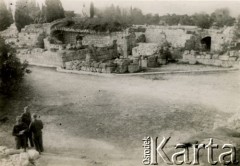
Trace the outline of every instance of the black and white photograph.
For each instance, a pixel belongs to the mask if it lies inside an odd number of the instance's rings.
[[[155,165],[166,166],[171,165],[228,166],[240,166],[240,0],[77,0],[0,0],[0,166],[136,166]]]

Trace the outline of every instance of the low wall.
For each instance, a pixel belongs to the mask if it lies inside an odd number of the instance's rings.
[[[122,45],[123,41],[123,36],[124,36],[123,32],[113,32],[115,33],[103,34],[84,34],[83,41],[83,45],[87,45],[102,46],[111,45],[113,41],[113,40],[117,40],[117,44],[120,45]],[[76,38],[79,33],[77,32],[63,32],[63,39],[65,44],[71,43],[72,44],[76,44]]]
[[[188,63],[193,65],[198,63],[199,64],[209,65],[213,66],[229,68],[230,67],[234,67],[235,65],[239,65],[240,63],[239,55],[233,54],[235,55],[230,55],[226,54],[224,55],[220,55],[214,54],[214,55],[203,53],[205,54],[197,54],[193,51],[190,52],[186,51],[185,52],[183,55],[182,63],[183,62]]]
[[[149,27],[148,29],[147,27],[145,34],[147,43],[158,43],[160,44],[166,41],[170,42],[174,47],[184,47],[187,40],[188,40],[191,38],[192,34],[187,34],[187,31],[183,29],[172,29],[168,27]]]
[[[47,66],[52,67],[62,67],[63,65],[63,61],[61,55],[57,52],[45,51],[42,49],[36,48],[31,50],[25,49],[19,50],[17,56],[20,60],[22,62],[26,60],[31,65]]]

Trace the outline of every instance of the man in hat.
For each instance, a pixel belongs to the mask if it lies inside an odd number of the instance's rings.
[[[30,125],[29,128],[30,132],[32,132],[34,145],[36,150],[40,153],[44,151],[43,147],[42,134],[43,124],[41,120],[37,119],[37,114],[33,114],[33,120]]]
[[[27,105],[25,108],[24,106],[24,111],[22,115],[21,114],[22,122],[25,123],[29,128],[31,121],[31,112],[30,114],[29,110]],[[32,147],[34,147],[34,146],[32,138],[32,134],[29,130],[26,134],[27,136],[27,146],[28,144],[28,139],[30,143],[31,148]]]
[[[25,152],[26,150],[27,144],[26,140],[27,142],[27,138],[26,133],[28,130],[28,126],[24,123],[22,121],[20,116],[19,115],[16,119],[16,123],[13,128],[12,135],[15,136],[16,145],[16,149],[18,149],[23,148],[24,150]]]

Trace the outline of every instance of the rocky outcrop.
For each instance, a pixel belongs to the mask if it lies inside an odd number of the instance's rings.
[[[39,153],[35,150],[32,149],[28,150],[25,152],[21,149],[22,150],[10,149],[5,146],[0,146],[0,165],[3,166],[31,166],[35,165],[36,162],[39,157],[40,159],[40,157]]]

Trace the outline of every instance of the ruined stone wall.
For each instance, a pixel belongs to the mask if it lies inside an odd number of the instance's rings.
[[[134,57],[145,56],[150,56],[154,55],[159,54],[160,46],[158,43],[137,43],[139,44],[138,46],[133,48],[132,50],[132,54]]]
[[[32,50],[27,49],[23,49],[19,50],[18,51],[17,57],[19,58],[21,62],[24,62],[25,60],[29,62],[29,64],[43,66],[61,67],[63,64],[62,57],[60,53],[59,52],[43,51],[45,50],[38,48],[34,48],[36,49],[30,49]]]
[[[123,35],[125,35],[121,32],[114,32],[116,33],[106,34],[88,34],[84,35],[83,40],[83,45],[92,45],[100,47],[110,45],[112,44],[113,40],[117,40],[117,44],[120,45],[122,45],[123,39]],[[79,34],[76,32],[63,32],[64,43],[67,44],[69,43],[74,44],[76,43],[76,36]]]
[[[9,28],[5,30],[0,32],[0,36],[4,38],[7,44],[8,43],[16,43],[18,38],[18,31],[15,24],[12,24]]]
[[[38,42],[40,42],[39,40],[39,36],[42,35],[49,33],[48,30],[48,28],[49,24],[32,24],[24,27],[18,35],[18,42],[15,44],[18,45],[20,47],[38,47]]]
[[[183,29],[177,29],[169,27],[148,27],[146,30],[145,34],[147,43],[158,43],[160,44],[166,41],[170,42],[174,47],[184,47],[186,42],[192,35],[187,33],[187,30]]]
[[[207,35],[211,37],[211,51],[218,51],[222,50],[223,46],[223,44],[230,44],[232,42],[234,35],[234,27],[226,27],[228,28],[218,29],[220,30],[215,29],[211,29],[207,30],[208,31],[204,33],[206,33],[205,36],[201,36],[203,37],[207,36]]]
[[[223,67],[227,68],[229,67],[233,67],[240,64],[240,52],[236,51],[232,51],[225,53],[227,54],[222,55],[205,53],[196,54],[196,52],[194,51],[185,51],[183,55],[183,57],[182,61],[186,63],[193,64],[193,65],[198,63],[201,64],[215,66],[219,67]]]

